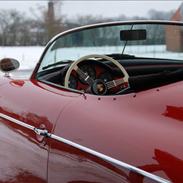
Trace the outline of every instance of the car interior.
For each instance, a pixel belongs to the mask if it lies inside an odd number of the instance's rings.
[[[117,59],[120,64],[124,67],[127,72],[129,76],[129,85],[126,89],[123,85],[119,85],[110,89],[103,94],[107,95],[116,94],[123,94],[133,92],[138,92],[144,90],[150,89],[156,87],[158,87],[182,80],[183,78],[183,64],[178,61],[166,60],[159,59],[141,58],[137,58],[130,56],[125,55],[124,57],[119,55],[110,55],[111,58]],[[106,61],[102,59],[103,60],[87,60],[81,63],[80,68],[81,69],[86,72],[94,79],[100,79],[106,82],[114,80],[123,77],[119,69],[114,67],[110,61]],[[64,86],[64,80],[65,76],[70,64],[61,67],[57,67],[46,71],[41,73],[38,78],[43,81],[47,81],[59,85]],[[92,93],[88,87],[88,83],[82,79],[76,72],[70,77],[69,84],[69,88],[80,90],[90,93]]]
[[[179,60],[172,58],[153,57],[139,56],[134,54],[124,53],[126,46],[131,42],[135,44],[130,47],[136,46],[135,50],[139,50],[136,44],[140,42],[139,48],[146,41],[144,49],[152,42],[154,45],[154,40],[157,40],[156,45],[167,44],[167,38],[163,37],[151,37],[153,29],[155,35],[159,35],[155,31],[158,27],[153,28],[149,26],[149,30],[141,26],[134,29],[134,25],[130,25],[127,29],[118,31],[118,37],[112,38],[117,41],[124,41],[124,46],[121,53],[100,54],[96,55],[89,54],[75,60],[71,59],[65,60],[67,61],[55,62],[42,67],[40,72],[37,75],[37,79],[45,82],[55,84],[59,86],[96,95],[119,95],[151,89],[183,80],[183,63],[179,58]],[[69,47],[72,42],[74,49],[79,44],[78,48],[85,49],[80,45],[87,43],[81,43],[82,37],[78,32],[76,37],[73,36],[70,44],[66,40],[63,46]],[[50,52],[61,48],[61,43],[58,41],[51,47]],[[100,30],[100,36],[96,37],[95,45],[100,45],[102,41],[98,41],[99,37],[106,32]],[[164,36],[166,31],[161,28],[159,32],[164,32]],[[90,32],[86,35],[90,35],[95,32]],[[107,44],[109,45],[111,41],[111,38]],[[96,33],[92,35],[97,35],[97,30]],[[166,53],[172,53],[171,51]],[[77,42],[79,39],[80,43]]]

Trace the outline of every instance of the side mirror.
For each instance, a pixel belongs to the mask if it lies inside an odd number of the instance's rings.
[[[14,70],[18,69],[20,65],[18,61],[14,59],[10,58],[5,58],[1,60],[0,61],[0,70],[3,72],[7,73]]]

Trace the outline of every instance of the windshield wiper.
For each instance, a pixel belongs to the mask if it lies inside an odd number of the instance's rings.
[[[43,67],[42,70],[44,70],[53,66],[64,64],[72,63],[74,61],[72,60],[61,60],[63,61],[59,61],[55,63],[51,64],[48,65]]]

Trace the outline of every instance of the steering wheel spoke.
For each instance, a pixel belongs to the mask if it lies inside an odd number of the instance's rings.
[[[76,72],[87,84],[92,85],[94,81],[88,74],[84,72],[77,66],[76,65],[74,69]]]
[[[125,79],[121,78],[119,79],[114,80],[107,82],[106,81],[106,85],[108,90],[116,87],[120,85],[124,85],[125,88],[127,84],[128,87],[128,83],[123,80]]]

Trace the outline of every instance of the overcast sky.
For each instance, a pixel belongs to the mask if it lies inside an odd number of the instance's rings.
[[[146,16],[148,11],[151,9],[161,10],[164,11],[168,11],[173,9],[177,9],[180,5],[182,1],[165,1],[167,0],[161,1],[113,1],[98,1],[86,1],[88,0],[83,1],[79,1],[75,0],[71,1],[67,0],[69,1],[63,1],[61,12],[69,18],[73,18],[77,15],[84,15],[91,14],[95,16],[96,15],[101,15],[104,17],[113,17],[118,16],[122,14],[124,14],[127,16],[132,16],[136,15],[141,16]],[[26,13],[29,15],[32,15],[32,10],[29,9],[33,8],[31,9],[36,9],[37,6],[47,6],[47,2],[42,0],[42,1],[35,0],[33,1],[17,1],[13,0],[15,1],[0,1],[0,9],[16,9]]]

